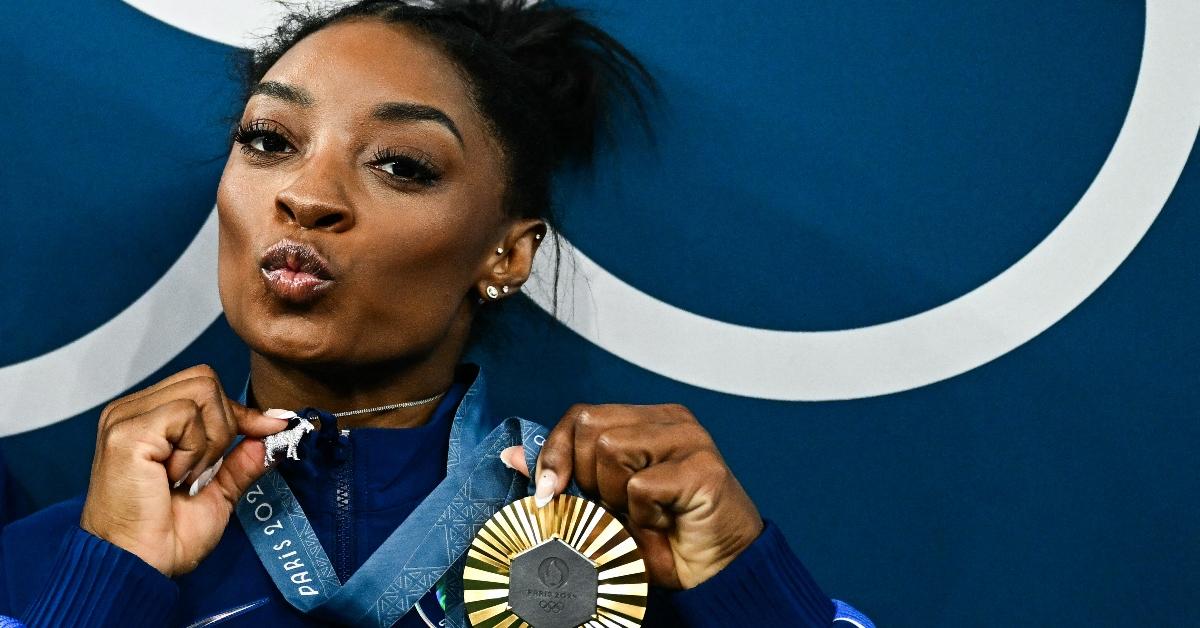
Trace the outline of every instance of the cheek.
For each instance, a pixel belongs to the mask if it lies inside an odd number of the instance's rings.
[[[242,169],[230,162],[223,173],[217,192],[217,204],[219,224],[218,266],[218,284],[221,300],[227,316],[231,321],[238,318],[247,303],[247,269],[252,268],[250,235],[256,230],[254,219],[259,212],[253,210],[260,202],[257,191],[249,184],[254,178],[244,176]]]
[[[458,298],[471,287],[481,262],[480,253],[487,248],[487,241],[492,238],[496,220],[488,219],[488,212],[481,210],[477,199],[464,193],[448,198],[433,199],[425,206],[409,207],[400,215],[382,216],[380,222],[390,223],[386,227],[369,225],[362,231],[381,235],[372,238],[378,261],[390,268],[383,275],[397,282],[418,282],[429,290],[451,292]]]
[[[355,294],[361,299],[358,304],[361,327],[372,330],[372,335],[383,337],[400,333],[396,340],[419,343],[441,337],[456,321],[462,310],[464,298],[469,299],[480,265],[480,252],[487,249],[489,221],[478,217],[481,212],[458,209],[472,207],[470,198],[439,199],[424,206],[408,205],[402,213],[364,212],[356,226],[363,238],[359,251],[363,264],[355,269]]]
[[[239,227],[253,216],[252,208],[257,204],[261,204],[265,191],[262,178],[253,176],[244,165],[238,164],[236,156],[231,156],[223,172],[217,191],[217,203],[222,227]]]
[[[354,278],[362,281],[361,286],[372,295],[370,310],[364,313],[368,319],[406,319],[407,324],[436,327],[446,324],[453,311],[460,306],[464,294],[470,289],[477,259],[477,248],[472,247],[460,226],[442,217],[423,218],[419,215],[410,215],[407,219],[394,221],[387,230],[364,229],[363,233],[373,233],[365,250],[359,250],[363,260],[371,269]]]

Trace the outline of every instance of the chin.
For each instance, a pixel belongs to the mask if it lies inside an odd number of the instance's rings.
[[[344,351],[339,349],[339,337],[335,330],[301,314],[293,315],[276,315],[253,316],[251,322],[236,323],[234,317],[228,317],[235,333],[255,352],[271,359],[301,365],[313,365],[339,362],[345,358]]]
[[[314,366],[336,364],[340,362],[338,352],[332,350],[327,346],[299,344],[293,341],[275,341],[269,340],[261,344],[249,344],[252,350],[274,361],[292,364],[298,366]]]

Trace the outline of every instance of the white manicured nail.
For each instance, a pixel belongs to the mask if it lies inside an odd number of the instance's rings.
[[[204,489],[213,479],[223,463],[223,456],[214,465],[202,472],[195,482],[189,487],[189,495],[194,496],[200,491]]]
[[[221,467],[224,459],[222,455],[211,469],[211,474],[209,478],[209,482],[215,478]]]
[[[172,485],[172,489],[177,489],[182,486],[185,481],[191,474],[190,468],[183,476]]]
[[[209,474],[211,469],[203,471],[192,484],[189,489],[189,496],[194,496],[208,484]]]
[[[528,477],[529,473],[526,469],[526,462],[524,456],[524,447],[517,445],[505,449],[500,452],[499,457],[502,463],[509,469],[515,470]]]
[[[297,418],[298,416],[295,412],[288,410],[272,408],[265,411],[263,414],[269,417],[284,420],[289,420],[293,418]]]
[[[555,472],[548,470],[541,473],[536,483],[536,488],[534,497],[536,507],[540,509],[549,503],[553,497],[554,488],[557,482],[557,476]]]

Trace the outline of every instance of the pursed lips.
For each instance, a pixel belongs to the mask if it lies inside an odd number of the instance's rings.
[[[312,245],[286,239],[273,244],[263,255],[260,264],[260,271],[269,290],[280,299],[295,304],[310,303],[325,293],[334,282],[334,275],[327,260]]]

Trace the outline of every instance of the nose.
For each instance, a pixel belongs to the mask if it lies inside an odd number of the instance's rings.
[[[354,225],[354,212],[342,183],[346,174],[341,172],[333,158],[314,156],[306,160],[290,182],[277,193],[275,201],[276,209],[289,221],[305,229],[316,229],[337,232],[345,231]]]

